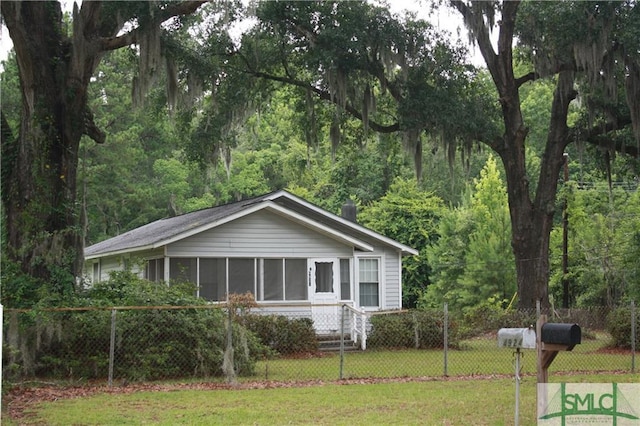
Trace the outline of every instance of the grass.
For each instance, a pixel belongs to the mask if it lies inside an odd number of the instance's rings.
[[[227,425],[280,425],[284,424],[305,425],[366,425],[370,424],[425,425],[509,425],[514,423],[515,387],[513,379],[477,380],[445,380],[367,384],[327,384],[318,386],[244,390],[188,390],[161,392],[142,392],[116,395],[104,394],[83,398],[38,404],[20,424],[77,425],[111,425],[142,424],[175,425],[179,424],[200,425],[222,424]],[[535,401],[535,377],[524,377],[521,383],[520,398],[520,425],[532,425],[536,424]],[[589,375],[571,376],[570,382],[637,382],[638,375]]]
[[[346,353],[344,358],[341,377],[340,372],[340,359],[337,354],[323,358],[315,358],[312,363],[307,359],[278,359],[259,362],[256,368],[257,379],[280,381],[303,380],[335,380],[341,378],[386,377],[439,377],[445,374],[443,350],[410,350],[384,351],[368,350]],[[452,376],[513,374],[514,370],[514,354],[512,350],[498,348],[495,340],[484,338],[461,341],[460,349],[450,350],[447,355],[447,375]],[[631,353],[608,353],[600,351],[608,342],[608,335],[601,334],[595,339],[585,339],[570,352],[559,354],[549,369],[550,373],[578,371],[631,371]],[[536,374],[536,350],[522,350],[521,366],[523,374]]]
[[[444,378],[444,356],[441,350],[358,351],[346,354],[343,363],[343,378],[353,380],[338,382],[341,363],[338,355],[309,359],[281,359],[260,361],[255,377],[239,379],[245,382],[264,382],[262,389],[226,390],[179,390],[154,392],[106,393],[75,399],[63,399],[31,406],[28,416],[20,420],[20,424],[79,425],[157,424],[164,425],[187,424],[191,425],[234,424],[276,425],[287,424],[403,424],[441,424],[508,425],[514,422],[515,391],[514,378],[514,354],[512,350],[498,349],[493,339],[474,339],[462,342],[460,350],[449,351],[447,358],[449,378]],[[550,381],[581,382],[640,382],[639,374],[606,375],[602,371],[630,371],[631,356],[627,354],[602,353],[601,348],[607,343],[604,335],[592,340],[585,340],[571,352],[560,353],[550,368]],[[520,406],[521,410],[520,425],[535,425],[536,357],[534,350],[524,350],[521,361],[522,373]],[[382,378],[386,377],[422,377],[421,380],[370,384],[364,378]],[[269,382],[284,382],[286,387],[266,388]],[[3,423],[9,425],[18,424],[3,416]],[[568,375],[570,371],[582,373]],[[303,381],[313,382],[313,387]]]

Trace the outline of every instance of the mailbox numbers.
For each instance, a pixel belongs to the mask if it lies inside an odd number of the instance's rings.
[[[522,347],[523,339],[521,338],[506,338],[503,342],[503,346],[506,347],[517,348]]]

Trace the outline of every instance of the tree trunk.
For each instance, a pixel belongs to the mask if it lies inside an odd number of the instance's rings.
[[[512,48],[515,23],[519,1],[503,1],[497,54],[493,49],[482,9],[485,5],[478,2],[468,5],[460,1],[452,0],[453,5],[459,10],[475,37],[497,89],[505,128],[502,138],[488,143],[500,156],[505,170],[512,231],[512,246],[516,263],[517,282],[519,306],[523,308],[534,308],[538,300],[544,308],[549,306],[548,290],[550,233],[552,229],[558,178],[563,161],[563,153],[568,142],[567,117],[569,103],[576,96],[573,88],[574,76],[572,71],[559,72],[552,108],[552,114],[548,136],[542,160],[537,192],[532,200],[527,176],[525,150],[527,131],[522,116],[519,95],[519,87],[522,82],[514,76],[513,67]]]
[[[53,286],[56,291],[62,292],[73,288],[75,277],[79,276],[83,253],[83,239],[76,202],[76,178],[79,142],[85,130],[85,113],[87,109],[87,90],[90,78],[98,59],[97,55],[85,46],[80,46],[66,36],[59,2],[2,2],[2,13],[14,44],[21,79],[22,109],[19,137],[3,142],[3,154],[10,154],[11,161],[4,162],[4,176],[8,181],[2,195],[7,231],[7,254],[9,259],[18,262],[25,273]]]

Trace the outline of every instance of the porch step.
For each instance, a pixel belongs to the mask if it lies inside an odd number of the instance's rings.
[[[319,345],[319,350],[325,352],[336,352],[340,351],[341,340],[339,335],[319,335],[317,337]],[[360,349],[355,343],[349,336],[345,336],[344,343],[344,351],[354,351]]]

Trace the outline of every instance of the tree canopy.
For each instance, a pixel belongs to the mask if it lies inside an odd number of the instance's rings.
[[[512,294],[511,274],[516,274],[518,303],[525,307],[549,303],[549,281],[555,293],[554,227],[558,222],[558,183],[566,152],[600,179],[632,179],[638,175],[638,158],[640,13],[634,1],[606,2],[448,2],[463,18],[486,63],[486,70],[470,66],[464,42],[455,41],[415,15],[394,15],[386,5],[361,1],[259,2],[254,9],[199,1],[163,2],[85,2],[65,19],[57,2],[2,2],[2,14],[15,46],[15,67],[6,67],[2,77],[2,196],[5,232],[3,262],[59,292],[70,291],[77,276],[84,241],[94,242],[152,220],[285,187],[334,212],[350,196],[359,201],[368,224],[405,242],[420,244],[421,255],[408,269],[406,294],[414,304],[426,285],[451,279],[469,290],[493,280],[504,282],[499,299]],[[466,250],[460,269],[442,267],[444,241]],[[476,188],[475,199],[463,196],[466,181],[477,176],[485,165],[481,181],[492,182],[493,193]],[[490,277],[480,265],[507,258],[511,247],[514,269],[504,268],[500,277]],[[604,220],[600,237],[586,233],[575,237],[585,247],[605,235]],[[235,23],[249,17],[249,26],[238,36],[229,31]],[[458,216],[441,213],[447,202],[452,206],[467,212]],[[408,159],[419,182],[409,184]],[[506,213],[503,196],[507,199],[510,228],[505,230]],[[496,215],[488,218],[480,214],[488,205]],[[610,289],[629,277],[607,280]],[[597,292],[582,300],[606,300]],[[486,162],[490,151],[502,164]],[[497,44],[492,43],[491,31],[497,32]],[[430,259],[425,246],[435,247]],[[492,286],[482,297],[496,294]],[[393,228],[397,219],[406,229]],[[406,211],[422,222],[408,219]]]

